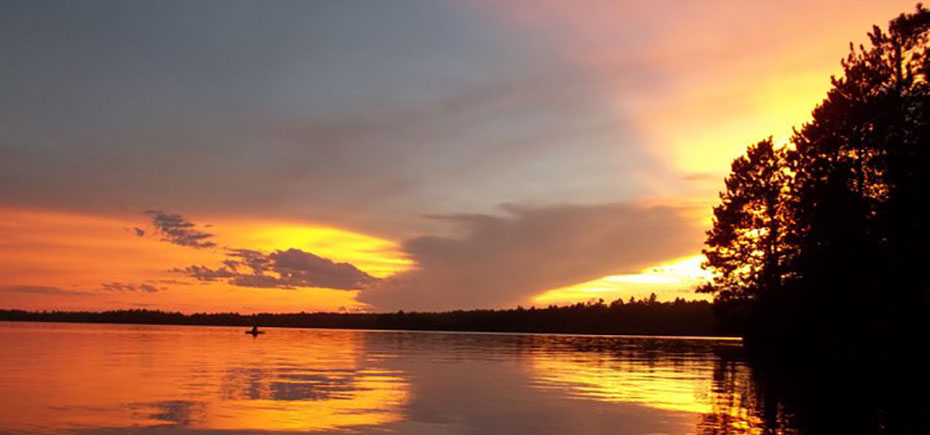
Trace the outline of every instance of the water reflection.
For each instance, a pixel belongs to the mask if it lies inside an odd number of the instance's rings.
[[[715,434],[799,433],[792,417],[744,360],[739,341],[679,339],[270,329],[266,335],[254,340],[235,328],[37,324],[0,324],[0,433],[150,433],[252,433],[258,431],[285,433],[479,433],[594,434],[610,433]]]
[[[543,389],[558,389],[566,395],[614,403],[637,403],[652,408],[690,413],[696,415],[698,431],[705,433],[762,433],[762,421],[755,413],[755,399],[752,393],[751,371],[747,365],[730,357],[740,355],[741,345],[738,341],[708,340],[667,340],[643,338],[600,339],[597,346],[586,345],[576,346],[574,352],[550,352],[534,354],[533,367]]]
[[[399,374],[376,367],[361,350],[360,333],[289,331],[257,340],[244,340],[238,329],[124,326],[19,324],[3,326],[2,346],[6,352],[0,358],[0,382],[4,404],[0,409],[0,431],[10,429],[19,432],[58,432],[71,430],[110,428],[172,427],[182,430],[232,430],[315,431],[387,424],[400,418],[399,409],[407,399],[407,386]]]
[[[539,354],[534,356],[532,365],[544,388],[560,388],[567,394],[611,402],[628,402],[639,403],[656,408],[697,413],[710,413],[714,403],[712,386],[714,362],[713,355],[698,353],[673,353],[660,357],[650,357],[626,350],[609,353],[589,352]]]

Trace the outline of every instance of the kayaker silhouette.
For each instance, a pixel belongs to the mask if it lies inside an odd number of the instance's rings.
[[[249,334],[253,336],[254,337],[258,336],[256,335],[264,334],[264,331],[260,331],[257,326],[252,326],[254,327],[250,330],[244,332],[247,334]]]

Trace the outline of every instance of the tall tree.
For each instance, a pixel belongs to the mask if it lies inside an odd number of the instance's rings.
[[[705,267],[716,273],[713,283],[700,290],[704,292],[716,293],[718,298],[725,301],[754,299],[763,294],[779,288],[784,277],[785,258],[789,253],[786,227],[789,217],[784,199],[791,178],[786,163],[786,151],[781,148],[776,148],[770,138],[749,147],[746,154],[732,161],[730,174],[725,181],[726,191],[720,194],[721,203],[714,208],[713,228],[707,232],[706,248],[703,252],[707,259]]]
[[[927,224],[921,209],[928,194],[928,184],[930,103],[927,80],[928,63],[927,46],[930,12],[919,4],[915,12],[902,15],[891,21],[887,33],[876,26],[869,35],[871,46],[855,48],[843,62],[844,76],[832,80],[833,86],[826,98],[813,112],[812,121],[796,132],[792,140],[797,150],[789,157],[796,175],[793,191],[797,199],[793,206],[799,227],[794,229],[802,243],[796,267],[806,289],[827,303],[828,299],[853,301],[884,299],[915,303],[928,282],[923,274],[917,272],[926,257],[920,252],[930,241]]]
[[[718,275],[714,283],[701,290],[715,292],[724,325],[739,325],[753,364],[788,384],[803,378],[801,388],[776,389],[779,405],[816,433],[837,432],[836,418],[823,418],[838,390],[844,397],[837,410],[856,416],[846,433],[928,433],[926,420],[919,417],[927,402],[914,393],[928,389],[925,365],[930,324],[930,274],[926,273],[930,233],[926,204],[930,194],[930,11],[918,4],[916,10],[893,19],[886,30],[874,26],[867,45],[852,48],[824,101],[813,110],[811,120],[795,131],[788,148],[780,154],[765,142],[749,147],[745,156],[735,160],[719,205],[714,210],[714,225],[707,237],[706,266]]]

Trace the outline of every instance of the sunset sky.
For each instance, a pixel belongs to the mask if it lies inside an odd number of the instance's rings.
[[[423,310],[543,305],[656,294],[661,300],[702,297],[692,291],[707,275],[700,270],[702,237],[731,160],[749,144],[770,135],[782,142],[823,97],[851,42],[864,43],[868,30],[915,6],[913,0],[811,1],[690,0],[670,2],[608,0],[180,1],[6,1],[0,8],[0,308],[92,310],[126,308],[207,311]]]

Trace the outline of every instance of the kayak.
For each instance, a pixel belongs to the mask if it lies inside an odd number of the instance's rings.
[[[254,335],[252,336],[260,335],[265,333],[265,331],[254,331],[248,330],[250,331],[245,331],[245,334]]]

